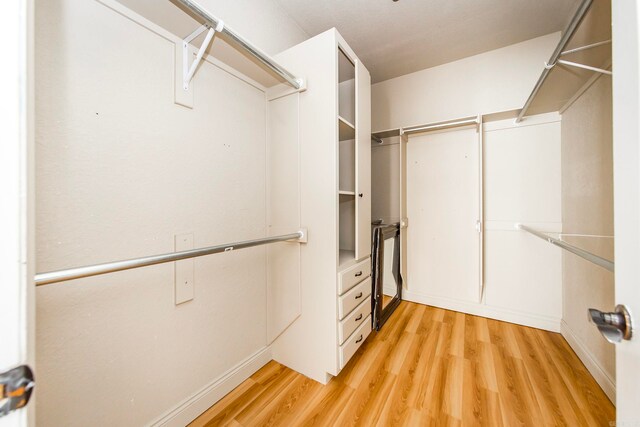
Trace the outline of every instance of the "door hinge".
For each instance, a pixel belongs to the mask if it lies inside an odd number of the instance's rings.
[[[0,374],[0,418],[15,410],[19,409],[27,405],[31,396],[35,383],[33,373],[29,366],[23,365]]]

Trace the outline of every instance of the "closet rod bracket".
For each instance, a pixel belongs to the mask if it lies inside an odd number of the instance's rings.
[[[551,64],[545,63],[545,69],[550,70],[558,64],[584,69],[597,72],[608,75],[612,75],[612,71],[607,70],[587,65],[569,61],[558,59],[555,63]]]
[[[567,50],[560,53],[560,56],[563,56],[578,52],[585,50],[591,49],[597,47],[608,44],[611,44],[612,40],[610,39],[606,40],[579,47]]]
[[[308,241],[308,229],[306,228],[301,228],[303,227],[299,228],[298,232],[300,236],[298,240],[296,241],[299,243],[307,243]]]
[[[224,28],[224,22],[220,19],[215,28],[206,24],[199,27],[187,37],[183,39],[182,47],[183,49],[183,89],[188,92],[190,83],[200,62],[213,39],[216,32],[221,33]],[[197,37],[207,30],[205,38],[197,53],[195,60],[190,64],[189,44]]]

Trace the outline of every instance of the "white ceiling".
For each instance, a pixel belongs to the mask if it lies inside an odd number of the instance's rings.
[[[577,8],[579,0],[400,0],[396,2],[389,0],[275,0],[311,37],[335,26],[372,74],[373,83],[381,81],[516,43],[563,29]]]

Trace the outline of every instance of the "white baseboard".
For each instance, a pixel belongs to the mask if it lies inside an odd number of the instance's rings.
[[[610,377],[586,346],[582,340],[578,337],[565,321],[563,320],[561,324],[561,333],[579,358],[584,364],[588,370],[614,405],[616,401],[616,392],[615,379]]]
[[[536,328],[554,332],[560,332],[561,328],[561,319],[529,313],[519,312],[497,307],[488,306],[483,304],[464,301],[441,297],[430,296],[403,290],[402,299],[405,300],[432,306],[498,320]]]
[[[150,424],[152,426],[182,427],[188,424],[248,378],[272,359],[271,351],[271,347],[264,347],[216,379],[192,396],[183,401]]]

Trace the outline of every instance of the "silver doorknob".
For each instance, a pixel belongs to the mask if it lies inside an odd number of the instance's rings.
[[[611,343],[618,343],[623,340],[630,340],[632,336],[632,326],[630,314],[624,305],[618,305],[614,312],[605,313],[593,308],[588,309],[589,316],[589,320],[596,325],[598,329],[605,339]]]

